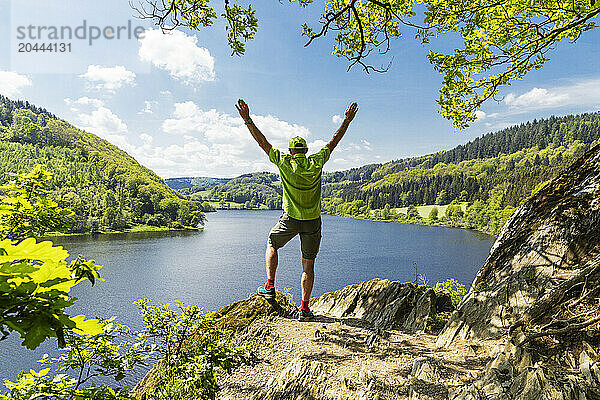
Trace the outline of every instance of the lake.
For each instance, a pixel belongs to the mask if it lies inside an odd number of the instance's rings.
[[[62,245],[73,256],[82,254],[104,266],[99,272],[105,280],[92,287],[87,281],[76,286],[73,292],[79,300],[69,309],[71,315],[84,314],[88,317],[116,317],[119,322],[138,328],[140,323],[134,301],[139,298],[148,298],[155,302],[170,302],[180,300],[188,304],[198,304],[211,311],[248,296],[266,281],[264,254],[268,232],[281,215],[281,211],[230,211],[208,213],[205,229],[197,232],[152,232],[54,238],[55,244]],[[474,231],[450,228],[370,221],[323,215],[323,235],[320,252],[316,260],[313,297],[348,285],[373,278],[407,281],[415,280],[415,262],[419,273],[427,277],[429,284],[452,277],[463,283],[470,283],[487,256],[494,241],[493,237]],[[55,347],[53,339],[34,352],[22,348],[17,334],[13,333],[7,340],[0,342],[0,377],[13,380],[18,370],[42,369],[35,361]],[[301,268],[299,238],[295,238],[279,251],[279,266],[276,279],[277,290],[288,288],[299,305]]]

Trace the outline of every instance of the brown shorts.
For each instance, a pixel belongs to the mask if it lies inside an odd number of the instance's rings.
[[[289,217],[285,212],[276,225],[271,230],[269,236],[269,241],[274,248],[278,249],[282,247],[294,237],[298,234],[300,235],[302,257],[305,259],[315,259],[319,250],[321,238],[321,218],[309,220],[299,220]]]

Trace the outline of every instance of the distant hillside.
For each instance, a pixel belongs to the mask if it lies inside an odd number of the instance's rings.
[[[194,178],[180,178],[166,179],[165,182],[172,188],[183,194],[190,194],[190,199],[203,203],[205,208],[209,205],[215,208],[224,209],[282,209],[282,189],[278,174],[263,172],[258,173],[251,173],[228,179],[222,178],[208,178],[204,177]],[[192,184],[197,186],[188,186]]]
[[[8,182],[11,173],[22,173],[39,164],[53,174],[52,195],[63,207],[71,207],[76,214],[76,221],[71,228],[73,232],[97,231],[107,229],[120,230],[142,224],[167,227],[195,226],[203,218],[197,203],[185,199],[169,188],[155,173],[141,165],[124,151],[95,135],[80,130],[43,109],[34,106],[26,102],[17,102],[0,95],[0,182]]]
[[[547,181],[558,175],[572,162],[600,139],[600,112],[574,116],[554,117],[525,123],[487,134],[452,149],[431,154],[324,174],[323,181],[324,213],[379,219],[388,219],[422,223],[431,223],[474,228],[496,233],[517,206]],[[224,184],[216,185],[209,190],[205,187],[189,190],[194,192],[196,197],[222,208],[276,208],[281,206],[281,191],[276,174],[263,173],[243,175]],[[431,210],[435,207],[415,209],[409,206],[446,205],[455,202],[464,206],[438,208],[445,213],[431,219],[418,214],[424,209]]]
[[[497,233],[512,211],[545,182],[555,177],[600,139],[600,112],[575,116],[556,117],[530,122],[485,135],[470,142],[447,151],[376,165],[372,165],[328,175],[323,191],[325,212],[342,215],[373,217],[372,210],[392,209],[414,205],[448,204],[452,202],[470,202],[470,207],[464,212],[455,210],[457,215],[441,215],[448,225],[471,227]],[[413,218],[407,215],[396,215],[396,219],[414,222],[426,222],[413,213]],[[385,219],[394,218],[387,210],[384,215],[376,214]]]
[[[552,145],[557,146],[566,146],[575,142],[589,144],[600,138],[600,112],[558,117],[553,116],[547,119],[536,120],[507,128],[497,132],[486,134],[467,143],[446,151],[441,151],[436,153],[392,161],[384,164],[371,164],[349,170],[327,174],[324,178],[324,182],[335,183],[343,183],[346,189],[355,188],[366,182],[376,182],[389,175],[417,168],[424,169],[432,168],[440,163],[449,164],[457,164],[463,161],[492,158],[502,155],[512,154],[524,149],[536,147],[540,150]],[[330,186],[328,195],[337,188]],[[423,202],[423,199],[414,199],[418,202]]]
[[[206,195],[211,202],[219,201],[220,208],[228,208],[233,203],[243,205],[241,208],[252,209],[256,208],[271,209],[281,209],[282,205],[282,190],[281,183],[277,174],[265,172],[245,174],[232,179],[226,183],[212,188]]]
[[[200,177],[185,177],[181,178],[169,178],[164,180],[167,185],[172,189],[184,194],[192,194],[199,191],[208,190],[215,186],[227,183],[232,178],[222,178]]]

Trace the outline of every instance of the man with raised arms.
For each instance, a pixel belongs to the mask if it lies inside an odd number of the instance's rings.
[[[308,148],[305,139],[298,137],[292,138],[289,143],[289,154],[284,153],[272,146],[251,119],[248,105],[241,98],[235,106],[254,139],[268,156],[270,161],[278,167],[283,188],[283,206],[284,212],[277,224],[271,230],[267,241],[266,260],[267,282],[257,290],[258,294],[267,299],[273,299],[275,295],[274,281],[278,262],[278,249],[282,247],[296,235],[300,235],[303,271],[301,281],[302,301],[299,313],[299,320],[309,320],[314,317],[308,306],[314,282],[314,266],[321,239],[321,185],[322,169],[358,111],[358,105],[354,102],[345,110],[345,119],[329,143],[318,152],[307,157]]]

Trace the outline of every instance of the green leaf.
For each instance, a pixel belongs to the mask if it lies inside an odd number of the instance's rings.
[[[29,260],[38,260],[42,262],[55,262],[64,261],[68,256],[68,252],[60,246],[53,247],[52,242],[48,241],[37,243],[35,238],[28,238],[13,246],[11,240],[4,240],[0,241],[0,247],[7,253],[0,256],[0,263],[11,262],[24,259]]]
[[[24,339],[22,345],[31,350],[35,349],[48,337],[52,335],[52,331],[49,326],[47,319],[43,318],[36,318],[31,321],[31,324],[26,331],[22,336]]]
[[[71,319],[75,324],[75,331],[80,334],[92,336],[102,334],[103,332],[103,324],[97,319],[93,319],[85,320],[85,315],[79,315],[71,318]]]

